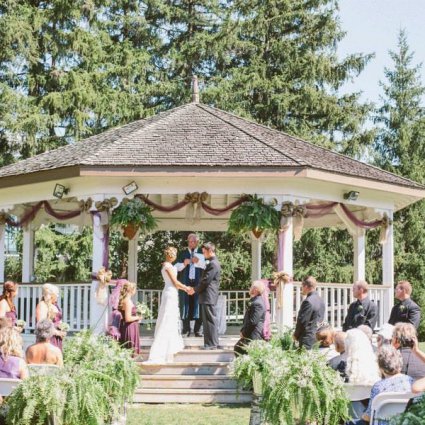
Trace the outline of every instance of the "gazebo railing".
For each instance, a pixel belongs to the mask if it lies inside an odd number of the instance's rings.
[[[63,313],[63,321],[69,324],[71,332],[90,328],[90,299],[91,283],[67,283],[58,285],[62,291],[59,303]],[[349,304],[353,301],[352,290],[352,284],[319,283],[318,290],[326,305],[325,319],[336,329],[340,329],[347,314]],[[33,330],[35,326],[35,312],[37,303],[41,296],[41,284],[20,284],[16,302],[18,318],[26,321],[26,330]],[[225,290],[220,292],[220,296],[225,297],[226,313],[226,321],[228,325],[235,325],[242,322],[250,296],[247,290]],[[378,305],[378,314],[377,329],[388,320],[388,308],[385,308],[385,303],[389,298],[388,291],[392,291],[392,287],[381,285],[369,285],[369,296]],[[150,322],[155,323],[161,299],[162,290],[152,289],[138,289],[137,300],[146,303],[154,315]],[[302,302],[301,286],[300,282],[295,282],[293,287],[294,307],[294,320]],[[270,291],[271,321],[274,322],[275,316],[275,293]]]

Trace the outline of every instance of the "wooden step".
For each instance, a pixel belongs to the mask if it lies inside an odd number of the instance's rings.
[[[214,350],[186,349],[180,352],[179,352],[174,355],[174,361],[179,362],[220,362],[231,362],[234,358],[234,354],[233,350],[226,350],[224,349]],[[146,348],[142,349],[140,354],[142,359],[147,360],[149,356],[150,349]]]
[[[185,345],[185,349],[198,349],[204,345],[204,341],[203,338],[197,337],[184,337],[183,340]],[[229,349],[233,350],[234,346],[239,339],[239,337],[235,336],[224,336],[219,338],[219,346],[224,349]],[[140,344],[141,348],[144,349],[150,348],[153,342],[153,337],[149,336],[145,337],[144,338],[142,334]]]
[[[142,389],[144,388],[136,390],[133,400],[134,403],[214,403],[237,404],[243,404],[250,403],[252,398],[252,393],[250,392],[232,389]]]
[[[181,376],[175,375],[143,375],[138,388],[145,389],[221,389],[237,389],[237,382],[229,376],[221,375],[185,375]]]
[[[138,362],[140,369],[140,374],[143,375],[212,375],[226,375],[228,371],[229,362],[178,362],[162,364],[147,364]]]

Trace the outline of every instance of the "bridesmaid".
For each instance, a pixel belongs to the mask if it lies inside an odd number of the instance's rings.
[[[54,326],[54,333],[50,340],[51,344],[57,347],[62,351],[63,339],[66,335],[66,332],[61,331],[59,327],[62,320],[62,312],[57,303],[59,295],[59,289],[54,285],[46,283],[42,287],[42,297],[36,308],[36,321],[37,323],[42,320],[47,319],[52,321]]]
[[[120,343],[125,347],[133,350],[134,355],[140,354],[139,324],[141,317],[137,315],[137,311],[131,298],[136,294],[137,289],[135,283],[131,282],[125,282],[121,288],[118,309],[122,316],[123,320],[121,320],[120,331]]]
[[[16,325],[17,318],[16,309],[13,300],[18,293],[18,284],[11,281],[6,281],[3,286],[3,293],[0,297],[0,318],[5,317],[10,320],[12,326]]]

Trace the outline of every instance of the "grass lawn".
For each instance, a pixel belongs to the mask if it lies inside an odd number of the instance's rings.
[[[239,406],[223,405],[208,405],[186,404],[143,404],[139,407],[129,409],[127,421],[127,425],[246,425],[249,423],[250,411],[250,406],[246,405]]]
[[[420,342],[419,345],[419,347],[421,351],[425,352],[425,342]]]

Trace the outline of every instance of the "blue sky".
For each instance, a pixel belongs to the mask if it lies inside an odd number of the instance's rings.
[[[375,56],[360,76],[356,78],[353,84],[348,84],[346,89],[350,91],[364,91],[363,100],[378,102],[382,90],[377,82],[384,79],[383,71],[385,66],[391,67],[392,62],[389,57],[388,50],[395,50],[396,46],[398,33],[401,28],[406,28],[410,49],[415,52],[414,59],[414,64],[424,62],[421,72],[422,80],[425,86],[425,0],[340,0],[340,16],[342,27],[347,33],[345,39],[341,41],[338,50],[340,57],[350,53],[375,53]]]

